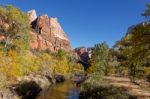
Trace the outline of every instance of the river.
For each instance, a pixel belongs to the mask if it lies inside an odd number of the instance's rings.
[[[77,86],[70,81],[66,81],[62,83],[57,83],[51,86],[47,91],[43,92],[41,92],[40,96],[36,99],[79,99],[79,87],[75,87]]]

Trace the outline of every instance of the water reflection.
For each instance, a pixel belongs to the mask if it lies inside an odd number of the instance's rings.
[[[79,88],[75,86],[77,85],[73,84],[71,90],[70,88],[69,93],[67,99],[78,99],[79,95]]]
[[[50,88],[47,92],[42,92],[40,97],[36,98],[39,99],[78,99],[79,95],[79,89],[80,88],[76,87],[76,85],[68,81],[67,81],[63,83],[56,84]]]

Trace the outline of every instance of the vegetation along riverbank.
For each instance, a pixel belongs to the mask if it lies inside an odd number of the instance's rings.
[[[97,43],[92,47],[80,47],[73,49],[70,44],[70,41],[67,35],[62,28],[57,18],[50,17],[46,14],[42,15],[37,15],[35,10],[24,12],[17,8],[11,5],[0,5],[0,99],[57,99],[61,97],[61,99],[150,99],[150,23],[149,19],[150,13],[150,4],[147,4],[145,12],[144,11],[142,15],[148,20],[132,26],[128,29],[127,33],[110,48],[106,42]]]

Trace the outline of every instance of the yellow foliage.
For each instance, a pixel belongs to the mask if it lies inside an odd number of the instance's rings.
[[[86,70],[88,74],[89,73],[94,73],[96,71],[96,67],[91,61],[91,66]]]
[[[22,76],[30,72],[34,71],[33,61],[32,57],[30,57],[26,55],[23,56],[18,54],[14,51],[10,51],[6,54],[2,52],[0,52],[0,64],[1,62],[0,67],[0,72],[7,77],[8,80],[14,80],[18,78],[16,77]]]
[[[6,73],[7,77],[11,80],[13,80],[17,79],[17,77],[21,75],[20,68],[19,64],[14,61],[12,61],[12,62],[8,67],[7,65],[8,69]]]
[[[76,72],[84,72],[84,68],[81,64],[77,63],[75,64],[74,64],[71,72],[75,73]]]
[[[60,73],[64,74],[68,72],[69,72],[69,68],[68,61],[66,57],[64,57],[60,60],[55,61],[56,63],[57,64],[53,67],[51,68],[55,69],[52,71],[55,73]]]
[[[150,74],[150,67],[146,67],[144,70],[145,74],[146,75]]]
[[[0,62],[1,63],[0,66],[0,72],[4,75],[10,80],[13,80],[17,78],[20,74],[19,70],[20,68],[19,64],[18,64],[14,61],[12,57],[1,55],[0,58],[1,59]]]
[[[41,53],[37,55],[30,55],[26,53],[23,54],[23,55],[12,50],[10,50],[6,53],[2,53],[4,52],[0,51],[0,73],[2,73],[5,77],[6,75],[7,80],[12,81],[16,80],[18,77],[23,76],[30,73],[35,73],[45,69],[51,72],[52,73],[59,73],[64,74],[70,72],[70,68],[68,60],[69,59],[65,56],[61,57],[61,59],[56,58],[56,57],[46,53]],[[83,67],[78,64],[74,67],[78,70],[83,70]]]
[[[49,54],[45,53],[42,54],[38,56],[37,55],[35,59],[33,59],[34,63],[34,67],[36,67],[36,71],[39,71],[46,68],[46,69],[50,70],[50,66],[52,62],[51,63],[52,58]]]

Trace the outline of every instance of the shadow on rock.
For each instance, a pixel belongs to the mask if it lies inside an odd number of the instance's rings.
[[[23,97],[20,99],[35,99],[40,92],[41,91],[43,90],[41,88],[36,82],[32,81],[30,82],[25,82],[21,84],[17,85],[16,86],[14,90],[15,90],[15,93],[21,97]]]

